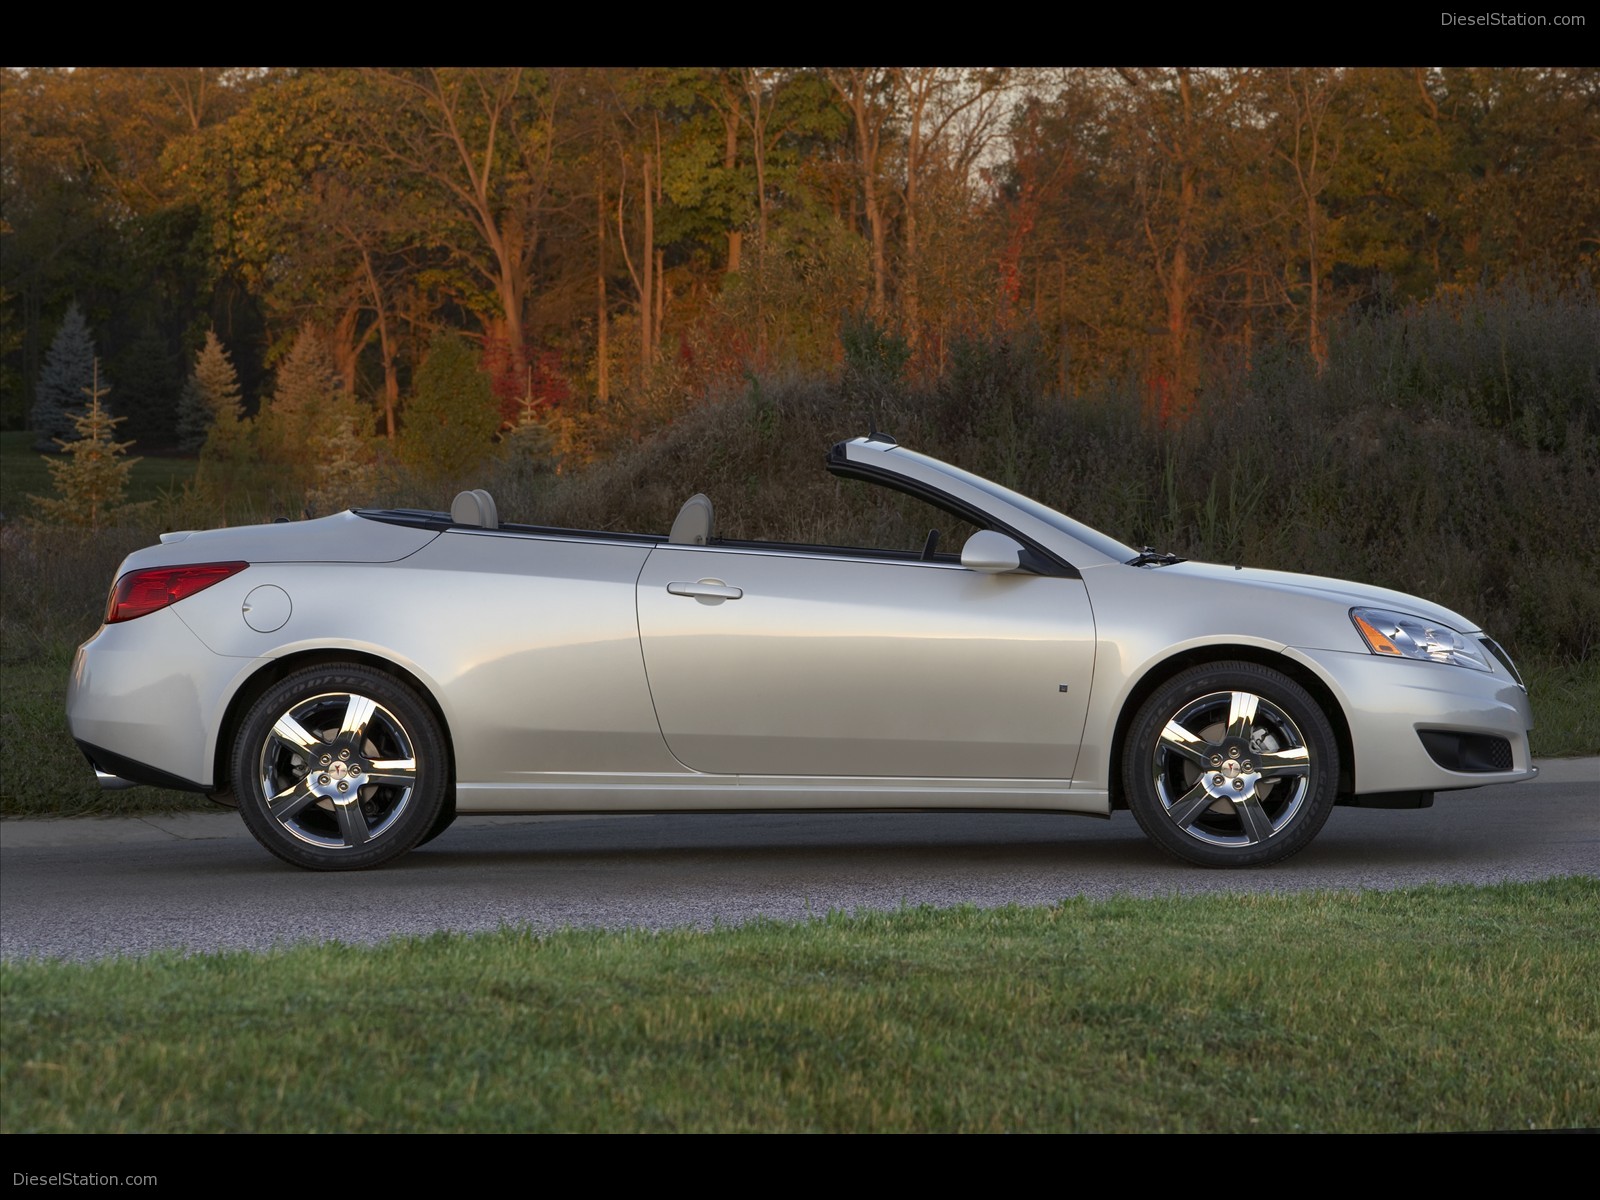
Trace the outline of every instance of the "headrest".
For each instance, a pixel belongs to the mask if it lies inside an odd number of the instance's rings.
[[[496,504],[488,492],[482,489],[460,492],[452,503],[450,517],[454,524],[482,527],[488,529],[497,529],[499,524]]]

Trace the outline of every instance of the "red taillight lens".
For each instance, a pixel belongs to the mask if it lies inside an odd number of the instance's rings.
[[[109,624],[130,620],[158,610],[203,590],[247,568],[249,564],[241,561],[134,570],[117,579],[110,596],[104,623]]]

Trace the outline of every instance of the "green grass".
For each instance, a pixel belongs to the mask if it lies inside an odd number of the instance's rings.
[[[91,964],[7,963],[0,967],[6,1031],[0,1061],[0,1127],[9,1132],[240,1131],[1429,1131],[1554,1129],[1600,1125],[1599,881],[1571,879],[1485,888],[1067,902],[1051,908],[915,910],[693,932],[524,932],[401,940],[370,949],[326,944],[264,954],[164,955]]]
[[[98,815],[109,816],[184,810],[217,810],[217,806],[201,794],[144,787],[113,791],[100,790],[90,767],[67,730],[64,702],[72,651],[70,644],[56,644],[26,660],[0,663],[0,816],[19,817]]]
[[[1555,663],[1535,659],[1522,669],[1534,710],[1535,724],[1532,740],[1533,753],[1538,756],[1600,755],[1600,663]]]

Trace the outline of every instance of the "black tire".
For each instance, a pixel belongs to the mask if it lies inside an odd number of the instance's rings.
[[[1129,806],[1147,836],[1173,856],[1205,867],[1260,867],[1281,861],[1303,849],[1322,827],[1334,805],[1339,771],[1337,742],[1326,713],[1302,686],[1280,672],[1251,662],[1221,662],[1188,669],[1160,686],[1140,708],[1129,730],[1123,757],[1123,779]]]
[[[417,847],[427,844],[445,832],[455,822],[457,815],[455,795],[453,789],[449,789],[433,824],[418,842]]]
[[[373,668],[352,664],[331,664],[298,671],[272,686],[248,712],[234,745],[232,777],[242,817],[250,831],[268,851],[292,865],[315,870],[350,870],[375,867],[402,855],[433,833],[444,806],[449,774],[445,738],[433,713],[411,688]]]

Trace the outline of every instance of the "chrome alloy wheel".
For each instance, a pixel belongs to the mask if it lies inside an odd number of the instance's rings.
[[[331,663],[298,671],[267,687],[241,723],[235,741],[231,773],[244,823],[263,846],[283,860],[312,870],[354,870],[381,865],[443,831],[455,814],[450,782],[450,750],[441,720],[422,694],[400,679],[365,664]]]
[[[1217,691],[1190,700],[1170,716],[1155,745],[1149,765],[1156,796],[1170,821],[1191,838],[1218,847],[1252,846],[1266,841],[1291,825],[1301,811],[1314,782],[1315,765],[1304,735],[1291,717],[1271,701],[1249,691]]]
[[[260,786],[272,819],[293,837],[320,848],[358,848],[383,835],[403,816],[413,796],[417,766],[412,740],[393,712],[368,696],[354,693],[331,692],[307,698],[278,717],[262,747],[259,763]]]
[[[1215,867],[1263,866],[1284,860],[1305,847],[1325,823],[1336,800],[1340,774],[1339,743],[1330,717],[1303,685],[1281,671],[1257,662],[1234,661],[1198,665],[1165,680],[1145,698],[1128,728],[1122,755],[1123,797],[1144,832],[1165,851],[1188,862]]]

